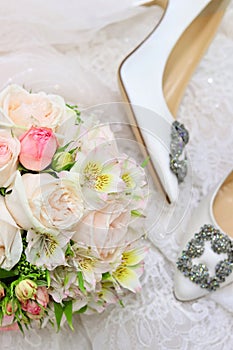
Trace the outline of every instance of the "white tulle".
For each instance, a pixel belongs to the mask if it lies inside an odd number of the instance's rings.
[[[71,332],[66,326],[57,335],[52,328],[27,332],[24,339],[19,332],[0,332],[1,349],[7,350],[32,348],[58,350],[62,349],[89,350],[157,349],[228,350],[233,348],[233,297],[233,285],[229,286],[194,302],[182,303],[175,299],[173,293],[173,273],[181,235],[185,233],[185,226],[192,209],[203,195],[232,167],[233,151],[233,108],[232,104],[233,88],[233,4],[231,3],[215,39],[188,86],[179,111],[179,119],[183,121],[190,131],[190,142],[188,149],[190,160],[189,176],[181,188],[180,199],[176,206],[169,208],[153,188],[148,209],[147,227],[151,250],[147,258],[142,291],[139,295],[128,295],[123,300],[125,307],[117,306],[100,315],[75,317],[75,332]],[[85,107],[112,101],[121,101],[116,79],[117,67],[126,54],[146,36],[159,20],[162,12],[159,8],[136,8],[134,0],[52,1],[9,0],[1,3],[0,50],[0,87],[4,86],[12,81],[37,91],[41,89],[62,94],[69,101],[74,101]],[[126,151],[140,158],[139,151],[129,128],[118,125],[115,131],[128,142],[122,142],[121,146]],[[106,121],[114,120],[114,116],[109,113]],[[123,117],[120,112],[118,117],[121,122]]]

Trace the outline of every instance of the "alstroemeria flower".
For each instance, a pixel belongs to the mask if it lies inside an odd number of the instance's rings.
[[[75,310],[79,310],[83,306],[85,306],[87,302],[86,297],[81,291],[79,287],[77,271],[76,268],[68,266],[64,267],[65,266],[60,266],[50,272],[51,284],[48,292],[57,303],[61,303],[63,300],[70,299],[75,299],[79,300],[78,306],[80,307]]]
[[[25,251],[27,259],[30,263],[40,267],[45,265],[47,269],[51,270],[60,265],[66,265],[65,254],[66,246],[69,241],[70,237],[60,234],[55,235],[50,233],[41,233],[29,230],[27,234],[27,240],[28,244]]]
[[[141,287],[139,279],[142,274],[144,270],[143,266],[144,266],[143,260],[147,252],[147,247],[139,247],[132,249],[128,250],[122,253],[122,261],[121,263],[112,274],[112,276],[115,280],[117,282],[123,287],[133,292],[137,292],[140,291]]]
[[[93,312],[97,312],[100,313],[104,311],[108,305],[112,304],[116,304],[119,300],[117,296],[113,286],[111,282],[106,282],[102,283],[99,283],[96,288],[96,292],[94,293],[90,293],[88,299],[88,308],[86,312],[86,314],[93,314]]]
[[[72,249],[74,253],[74,259],[73,257],[76,267],[77,265],[77,269],[81,271],[83,276],[85,286],[88,291],[94,290],[96,286],[96,282],[97,284],[102,278],[102,274],[109,271],[111,267],[109,263],[99,259],[96,257],[94,251],[90,248],[86,248],[78,246],[80,245],[75,244],[72,248]]]
[[[147,184],[145,170],[132,158],[124,154],[120,162],[121,164],[121,177],[124,182],[125,182],[126,186],[126,191],[131,191],[137,188],[141,188]]]
[[[106,200],[108,194],[113,193],[121,192],[125,189],[125,184],[121,177],[121,168],[117,156],[118,155],[116,151],[115,144],[109,143],[105,143],[100,145],[91,151],[86,157],[82,154],[77,154],[77,159],[76,163],[71,170],[73,172],[80,172],[80,182],[83,188],[83,194],[90,207],[99,208]]]

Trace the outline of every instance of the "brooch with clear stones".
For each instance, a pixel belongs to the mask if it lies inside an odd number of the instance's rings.
[[[232,273],[233,269],[233,243],[231,239],[226,235],[222,233],[212,225],[205,225],[201,228],[200,232],[195,234],[193,239],[190,240],[187,245],[185,250],[183,250],[181,257],[178,258],[177,265],[178,270],[182,272],[185,277],[189,278],[189,280],[203,288],[207,289],[209,291],[214,291],[220,287],[220,284],[224,282],[228,276]],[[205,248],[205,244],[206,240],[210,242],[211,248],[216,254],[226,253],[228,259],[220,260],[215,267],[215,275],[211,277],[208,268],[205,264],[193,264],[192,259],[201,257],[204,252]]]
[[[186,157],[185,155],[184,159],[179,159],[182,154],[185,147],[189,140],[189,134],[187,130],[184,126],[184,125],[178,122],[179,121],[175,121],[172,123],[171,132],[170,155],[170,168],[172,172],[176,175],[179,183],[183,182],[185,177],[187,173],[187,161]]]

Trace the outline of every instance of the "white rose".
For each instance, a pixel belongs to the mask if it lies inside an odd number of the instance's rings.
[[[10,85],[0,93],[0,108],[3,113],[1,117],[1,123],[7,125],[24,127],[28,129],[32,126],[48,127],[56,131],[56,129],[63,121],[69,117],[69,110],[66,106],[63,98],[57,95],[47,94],[43,92],[35,93],[29,93],[28,91],[17,85]]]
[[[0,130],[0,187],[7,187],[13,182],[16,172],[18,164],[18,158],[20,151],[20,143],[18,139],[12,136],[11,132],[4,130]]]
[[[4,198],[0,196],[0,214],[1,212],[0,225],[0,266],[2,269],[11,270],[13,267],[20,259],[23,247],[22,246],[22,242],[20,230],[17,226],[15,222],[9,213],[5,205]]]
[[[73,241],[81,245],[92,247],[99,254],[97,258],[106,259],[112,259],[112,256],[118,248],[126,245],[136,237],[131,238],[131,233],[128,227],[131,220],[131,211],[121,203],[113,202],[106,203],[106,206],[100,210],[92,210],[86,213],[76,228],[76,232],[72,238]]]
[[[79,188],[78,175],[67,172],[60,173],[62,177],[58,179],[48,174],[26,174],[22,176],[17,172],[14,186],[12,189],[12,193],[6,196],[6,203],[8,208],[18,225],[26,230],[34,230],[35,232],[46,233],[50,233],[54,234],[63,232],[67,237],[71,233],[74,226],[76,226],[83,215],[84,209],[83,202]]]

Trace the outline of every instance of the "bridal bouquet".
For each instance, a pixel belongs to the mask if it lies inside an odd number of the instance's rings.
[[[24,326],[45,326],[49,321],[59,329],[61,323],[67,321],[72,329],[72,316],[76,313],[102,312],[107,306],[118,302],[122,304],[122,295],[127,291],[136,292],[140,290],[140,283],[139,279],[143,272],[143,262],[147,249],[142,238],[143,233],[138,225],[138,220],[143,220],[148,193],[144,168],[146,161],[140,166],[134,160],[125,154],[120,154],[110,125],[102,124],[91,117],[81,116],[77,107],[65,103],[62,97],[41,92],[32,93],[17,85],[10,85],[0,93],[0,326],[15,324],[23,331]]]

